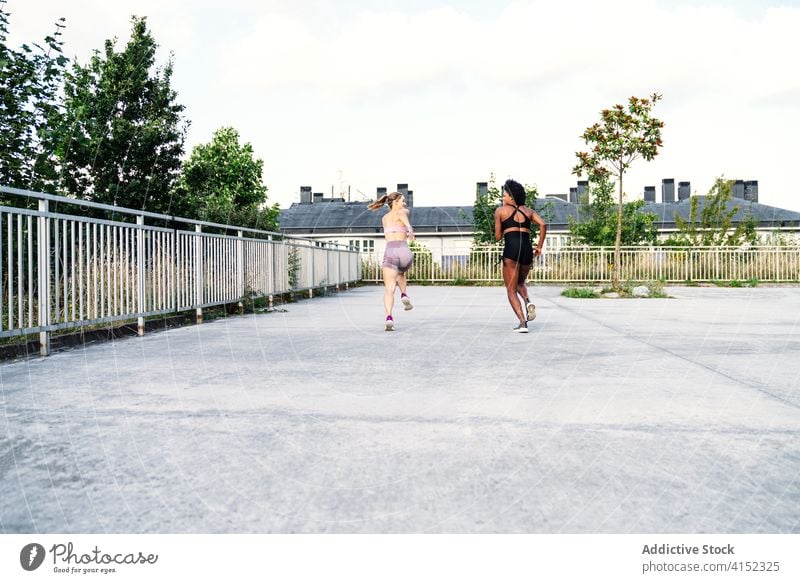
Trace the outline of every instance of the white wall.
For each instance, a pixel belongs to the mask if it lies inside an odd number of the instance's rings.
[[[461,255],[468,255],[472,244],[472,237],[470,233],[461,233],[453,235],[422,234],[416,238],[417,242],[431,250],[435,261],[441,261],[442,256]],[[374,251],[378,257],[382,257],[385,249],[385,240],[382,234],[309,235],[305,238],[334,242],[346,245],[353,241],[359,241],[359,249],[364,251],[364,241],[373,241]],[[554,251],[561,247],[569,245],[570,237],[567,231],[548,231],[546,242],[545,251]],[[780,231],[780,235],[787,244],[800,244],[800,229]],[[764,244],[778,244],[775,230],[758,230],[759,237]],[[661,240],[665,239],[672,232],[662,232],[658,234]]]
[[[430,249],[436,261],[441,261],[442,256],[459,255],[468,255],[472,244],[472,233],[460,233],[455,235],[443,234],[439,235],[433,234],[422,234],[416,237],[416,242]],[[385,239],[382,234],[347,234],[343,235],[331,234],[329,235],[310,235],[305,237],[319,240],[335,242],[346,245],[353,241],[359,241],[359,248],[363,251],[365,247],[364,241],[372,241],[374,246],[374,252],[382,257],[385,247]],[[567,232],[549,231],[546,240],[546,248],[551,250],[568,244],[569,238]]]

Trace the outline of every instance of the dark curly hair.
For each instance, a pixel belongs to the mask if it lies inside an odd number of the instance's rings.
[[[519,183],[511,179],[507,179],[503,186],[503,190],[509,193],[514,200],[517,205],[520,206],[525,204],[526,197],[526,193],[524,187]]]

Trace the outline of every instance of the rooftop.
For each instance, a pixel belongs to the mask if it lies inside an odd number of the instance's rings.
[[[368,211],[367,202],[346,202],[341,199],[312,203],[294,203],[287,209],[282,209],[280,213],[280,230],[289,234],[381,233],[381,218],[386,210]],[[459,206],[415,206],[410,209],[412,224],[418,233],[454,233],[471,232],[473,223],[473,205]],[[757,219],[760,227],[771,228],[790,226],[800,226],[800,212],[734,198],[727,205],[729,209],[740,207],[733,219],[736,223],[750,214]],[[556,198],[540,198],[534,206],[554,230],[567,230],[569,217],[579,218],[579,206]],[[656,226],[667,229],[675,227],[675,214],[688,219],[691,199],[686,199],[679,202],[667,203],[650,203],[644,206],[644,211],[654,213],[657,217]],[[697,196],[699,210],[704,207],[707,196]]]

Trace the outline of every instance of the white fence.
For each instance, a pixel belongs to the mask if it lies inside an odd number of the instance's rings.
[[[621,250],[620,281],[637,281],[660,280],[667,282],[733,281],[757,280],[761,282],[800,282],[800,247],[759,246],[748,248],[708,247],[626,247]],[[614,247],[563,247],[535,258],[528,278],[528,282],[557,283],[599,283],[611,281],[614,267]],[[414,251],[414,263],[408,275],[410,281],[445,282],[483,282],[502,281],[501,246],[474,247],[468,255],[449,257],[446,263],[435,261],[429,253]],[[374,254],[362,254],[362,278],[366,281],[382,281],[380,257]]]
[[[195,309],[198,321],[202,321],[202,308],[241,301],[244,297],[261,297],[342,285],[360,280],[359,254],[353,247],[286,237],[276,233],[190,220],[0,186],[3,199],[12,199],[16,206],[0,206],[0,337],[39,333],[42,353],[48,353],[49,333],[53,330],[115,321],[138,319],[141,334],[145,317]],[[92,217],[87,209],[112,212],[124,220],[113,221]],[[177,226],[172,228],[144,224],[146,220]],[[49,212],[56,203],[70,212]],[[38,209],[22,208],[36,203]],[[203,232],[204,227],[219,233]]]

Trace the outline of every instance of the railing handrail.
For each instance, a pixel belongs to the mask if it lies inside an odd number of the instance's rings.
[[[231,303],[243,304],[246,298],[264,297],[271,307],[275,295],[307,291],[311,297],[316,289],[340,288],[360,279],[358,250],[354,246],[324,243],[310,239],[252,235],[272,232],[218,224],[226,230],[202,230],[202,221],[181,221],[196,224],[193,230],[183,224],[151,222],[145,225],[145,216],[170,219],[166,214],[146,213],[53,195],[0,187],[2,193],[39,200],[37,206],[18,198],[0,206],[0,338],[39,333],[40,354],[49,354],[50,334],[57,330],[136,319],[139,334],[144,334],[145,318],[194,309],[196,323],[202,322],[204,308]],[[122,214],[112,215],[87,212],[88,207],[118,211]],[[70,203],[50,213],[54,201]],[[135,222],[123,219],[123,212],[136,217]]]
[[[730,250],[747,251],[755,249],[786,249],[790,250],[800,248],[800,244],[782,245],[756,243],[736,246],[726,245],[657,245],[623,246],[619,249],[626,251],[680,250],[678,251],[695,250]],[[544,248],[545,253],[550,252],[556,252],[564,250],[573,251],[614,251],[614,246],[578,245],[564,245],[548,248],[546,244]],[[493,243],[475,244],[466,251],[467,253],[472,250],[493,249],[503,246],[503,242]]]
[[[800,246],[756,245],[748,247],[718,246],[693,247],[683,246],[641,246],[622,248],[618,270],[621,278],[626,280],[700,281],[758,280],[764,282],[800,282]],[[615,268],[614,246],[579,246],[552,249],[535,258],[531,267],[529,282],[611,282]],[[408,281],[502,281],[499,245],[487,244],[447,255],[413,251],[415,261],[407,275]],[[378,253],[362,253],[362,278],[366,281],[382,281],[382,276]]]
[[[4,186],[0,185],[0,192],[40,200],[58,202],[124,214],[136,217],[143,217],[204,227],[221,228],[221,229],[253,233],[270,236],[276,236],[291,240],[310,242],[317,246],[322,243],[318,240],[284,234],[284,233],[234,225],[224,224],[187,218],[174,215],[167,215],[102,203],[60,195],[51,194]],[[327,247],[351,249],[350,245],[334,242],[322,242]]]

